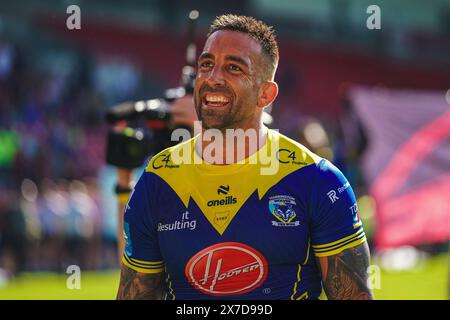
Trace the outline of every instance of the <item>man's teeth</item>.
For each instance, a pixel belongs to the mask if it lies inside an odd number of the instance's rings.
[[[206,101],[209,102],[214,102],[227,103],[229,102],[228,98],[224,97],[225,96],[206,95]]]

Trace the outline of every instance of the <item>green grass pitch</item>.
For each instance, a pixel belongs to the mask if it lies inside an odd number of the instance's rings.
[[[62,300],[89,300],[93,299],[102,300],[115,299],[119,280],[119,270],[98,272],[93,271],[81,273],[81,289],[68,290],[66,284],[68,275],[64,274],[44,273],[30,273],[24,274],[0,288],[0,300],[25,300],[29,299]],[[373,290],[377,299],[434,299],[443,300],[448,299],[447,292],[449,261],[448,255],[444,254],[426,260],[424,264],[413,270],[405,272],[387,272],[381,269],[381,288]]]

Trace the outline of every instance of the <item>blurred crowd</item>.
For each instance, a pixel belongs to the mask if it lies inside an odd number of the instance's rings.
[[[105,136],[106,128],[103,118],[106,105],[133,97],[140,83],[139,75],[129,63],[99,58],[92,60],[82,55],[69,57],[29,51],[0,35],[0,267],[10,274],[26,270],[62,270],[72,262],[86,268],[111,268],[117,266],[115,246],[114,207],[108,207],[109,213],[101,203],[106,201],[104,194],[109,192],[112,197],[112,190],[107,190],[98,176],[100,170],[105,167]],[[127,81],[110,81],[119,78]]]
[[[31,179],[24,179],[20,187],[20,194],[12,190],[3,191],[0,196],[1,222],[0,226],[2,238],[1,248],[2,252],[0,264],[4,269],[13,274],[22,271],[65,271],[68,265],[75,264],[86,269],[97,269],[110,267],[114,265],[113,257],[107,257],[108,253],[113,255],[115,251],[115,244],[112,238],[108,249],[102,235],[102,219],[100,207],[101,199],[96,185],[96,181],[91,179],[79,180],[60,180],[56,182],[50,179],[44,179],[38,187]]]
[[[100,96],[83,83],[81,74],[71,74],[70,69],[56,62],[53,69],[48,69],[43,65],[36,65],[40,60],[34,61],[28,57],[28,53],[5,40],[0,41],[0,123],[3,139],[9,140],[8,161],[4,161],[2,168],[2,182],[10,186],[26,177],[38,182],[45,177],[54,178],[65,177],[69,179],[86,176],[93,176],[102,160],[101,155],[103,142],[98,133],[102,131],[101,111],[103,106]]]

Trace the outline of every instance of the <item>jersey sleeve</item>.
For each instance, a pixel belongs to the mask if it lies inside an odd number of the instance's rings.
[[[313,187],[311,210],[311,242],[315,255],[319,257],[334,255],[339,253],[344,250],[358,245],[366,241],[365,235],[361,221],[358,214],[358,209],[354,193],[349,183],[341,171],[328,161],[323,158],[318,164],[318,172]]]
[[[141,176],[134,189],[125,208],[124,219],[124,231],[125,245],[122,262],[130,268],[136,271],[144,273],[159,273],[164,271],[164,263],[160,252],[157,234],[157,230],[155,220],[156,213],[154,196],[152,181],[149,173],[144,172]]]

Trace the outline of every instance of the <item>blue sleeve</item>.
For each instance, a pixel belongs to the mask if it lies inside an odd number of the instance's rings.
[[[144,273],[161,273],[164,269],[164,263],[160,252],[157,234],[157,229],[155,221],[156,211],[154,205],[155,192],[151,189],[154,187],[151,174],[144,172],[141,176],[134,189],[125,208],[124,221],[124,227],[125,247],[122,262],[133,270]]]
[[[328,161],[323,158],[317,165],[318,171],[314,182],[310,215],[311,223],[311,244],[316,256],[320,257],[337,254],[345,249],[353,247],[366,241],[361,221],[359,217],[357,205],[354,193],[349,183],[341,171]]]

